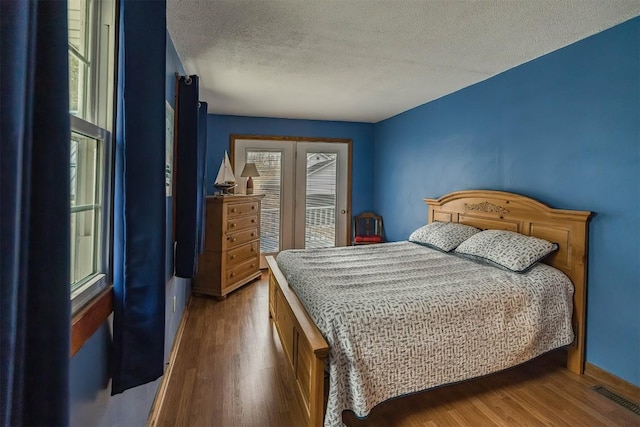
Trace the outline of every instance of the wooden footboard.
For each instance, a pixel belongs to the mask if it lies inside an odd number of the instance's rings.
[[[269,311],[278,332],[286,360],[286,364],[290,369],[296,384],[295,394],[302,413],[308,426],[322,426],[324,413],[324,371],[325,363],[329,350],[329,346],[290,287],[272,256],[266,256],[269,267]]]

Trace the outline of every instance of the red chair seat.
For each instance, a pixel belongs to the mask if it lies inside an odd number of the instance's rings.
[[[357,243],[381,243],[383,240],[381,236],[375,235],[371,235],[373,236],[357,236],[354,238],[354,242]]]

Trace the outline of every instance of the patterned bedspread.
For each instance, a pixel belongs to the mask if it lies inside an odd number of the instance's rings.
[[[495,372],[521,363],[548,351],[571,343],[573,339],[571,324],[573,285],[562,272],[543,264],[538,264],[526,274],[515,274],[407,242],[317,250],[292,250],[281,252],[276,258],[281,270],[330,346],[329,359],[330,386],[324,425],[329,427],[342,425],[341,412],[350,408],[359,417],[366,416],[375,405],[390,398]]]

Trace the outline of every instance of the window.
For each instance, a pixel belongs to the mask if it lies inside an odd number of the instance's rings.
[[[74,313],[106,287],[110,281],[111,235],[110,218],[112,194],[111,189],[113,156],[111,134],[113,123],[115,52],[115,2],[111,0],[69,0],[68,4],[70,105],[71,141],[70,169],[71,223],[71,261],[70,265],[72,309]]]

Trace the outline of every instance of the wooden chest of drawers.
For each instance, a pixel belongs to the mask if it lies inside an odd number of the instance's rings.
[[[193,292],[212,295],[222,299],[230,292],[260,276],[260,210],[261,196],[230,195],[232,196],[208,196],[206,201],[205,238],[205,248],[198,261],[198,270],[194,283]]]

